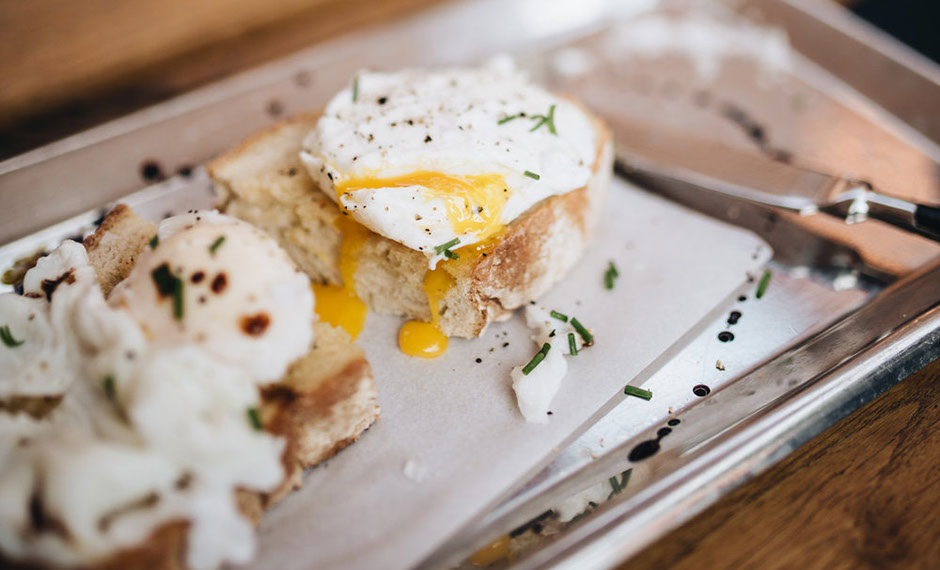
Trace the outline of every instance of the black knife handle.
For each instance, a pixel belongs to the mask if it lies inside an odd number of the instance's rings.
[[[915,225],[920,229],[931,233],[940,237],[940,207],[936,207],[918,204],[914,212]]]

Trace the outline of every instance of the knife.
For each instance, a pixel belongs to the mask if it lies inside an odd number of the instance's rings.
[[[655,182],[657,186],[679,183],[705,191],[810,215],[821,211],[843,217],[847,223],[857,223],[872,217],[935,239],[940,239],[940,207],[916,203],[877,192],[866,181],[816,171],[770,159],[758,153],[735,148],[710,140],[628,122],[613,120],[618,142],[616,152],[620,173],[641,183]]]

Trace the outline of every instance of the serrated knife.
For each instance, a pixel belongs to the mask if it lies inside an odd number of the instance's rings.
[[[710,140],[612,119],[617,145],[616,155],[621,173],[641,183],[656,182],[658,186],[671,183],[681,183],[709,192],[797,212],[807,215],[822,211],[844,217],[847,223],[857,223],[871,217],[938,239],[940,235],[940,207],[916,203],[877,192],[869,183],[859,179],[829,174],[770,159],[758,153],[732,147]]]

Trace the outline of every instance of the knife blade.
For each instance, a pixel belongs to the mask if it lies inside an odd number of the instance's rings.
[[[617,143],[616,154],[621,173],[640,182],[655,181],[658,188],[672,184],[690,185],[704,191],[810,215],[821,211],[843,217],[847,223],[857,223],[871,217],[938,239],[940,235],[940,208],[916,203],[877,192],[866,181],[817,171],[770,159],[758,153],[736,148],[714,141],[611,117],[611,122]]]

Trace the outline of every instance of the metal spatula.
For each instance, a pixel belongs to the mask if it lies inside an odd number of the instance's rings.
[[[734,148],[711,141],[614,120],[614,130],[617,143],[617,156],[624,170],[659,181],[690,184],[707,191],[807,214],[823,211],[843,216],[849,224],[873,217],[903,228],[925,234],[935,239],[940,238],[940,208],[908,201],[876,192],[866,181],[823,173],[771,160],[757,153]]]

